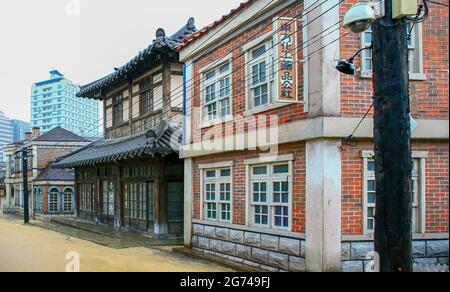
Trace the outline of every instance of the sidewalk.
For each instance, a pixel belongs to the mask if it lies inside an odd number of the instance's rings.
[[[231,272],[235,271],[214,262],[199,259],[195,259],[172,252],[172,247],[140,247],[120,248],[108,247],[119,240],[115,239],[110,242],[106,241],[99,235],[78,229],[67,227],[54,223],[47,225],[43,228],[36,226],[44,223],[36,222],[25,225],[20,217],[2,216],[0,211],[0,237],[1,241],[0,256],[0,272],[62,272],[67,271],[67,266],[73,261],[74,256],[78,256],[81,272]],[[47,228],[64,228],[64,233],[54,232]],[[65,235],[72,232],[80,232],[75,236]],[[129,241],[124,241],[122,247],[129,245]],[[101,241],[102,245],[91,241]],[[78,237],[90,237],[84,240]],[[69,254],[73,255],[68,259]]]
[[[118,249],[121,249],[135,247],[146,247],[179,246],[183,245],[183,239],[174,237],[164,238],[153,238],[149,236],[133,232],[116,230],[112,227],[100,225],[96,225],[84,221],[67,218],[52,218],[49,222],[37,220],[29,222],[31,226],[35,226],[57,232],[81,239],[93,242],[100,245]]]

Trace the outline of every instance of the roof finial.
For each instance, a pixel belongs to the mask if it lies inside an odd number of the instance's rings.
[[[160,28],[156,31],[156,37],[158,38],[167,36],[166,35],[164,29]]]
[[[194,17],[193,17],[189,18],[189,19],[187,24],[188,28],[192,28],[195,27],[195,21]]]

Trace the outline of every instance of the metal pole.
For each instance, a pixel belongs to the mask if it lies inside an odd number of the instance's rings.
[[[27,224],[29,223],[29,201],[28,180],[28,151],[25,147],[22,151],[22,166],[23,186],[24,206],[24,223]]]

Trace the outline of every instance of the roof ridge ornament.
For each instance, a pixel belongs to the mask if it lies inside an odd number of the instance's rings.
[[[189,19],[187,23],[187,27],[190,29],[195,28],[195,19],[196,18],[193,17],[189,18]]]
[[[161,38],[166,36],[164,29],[160,28],[156,31],[156,36],[157,38]]]

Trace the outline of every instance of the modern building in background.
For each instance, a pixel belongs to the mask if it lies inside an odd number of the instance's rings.
[[[0,166],[3,164],[4,158],[3,149],[6,144],[12,143],[13,139],[13,131],[10,120],[4,113],[0,111]],[[0,167],[2,169],[4,167]]]
[[[10,120],[13,132],[13,143],[17,143],[25,139],[25,135],[27,132],[31,132],[31,123],[15,119],[14,120]]]
[[[76,98],[75,96],[79,91],[79,87],[75,84],[66,78],[57,70],[50,71],[50,79],[36,83],[32,86],[31,99],[31,121],[32,127],[39,127],[44,134],[56,127],[61,127],[81,136],[90,137],[96,137],[99,133],[99,102],[95,100]]]

